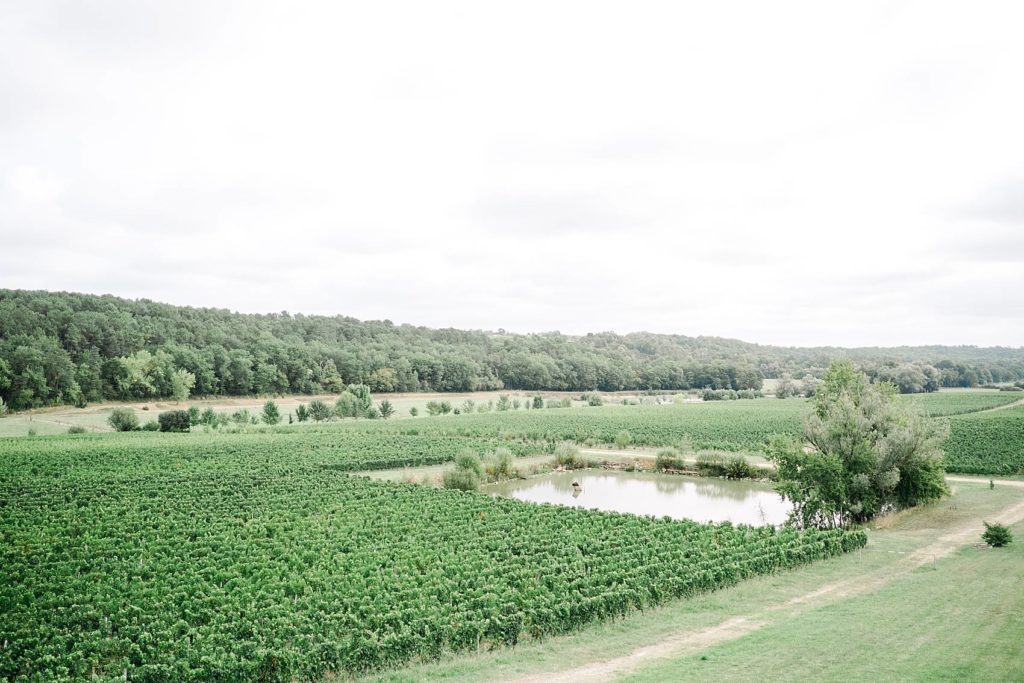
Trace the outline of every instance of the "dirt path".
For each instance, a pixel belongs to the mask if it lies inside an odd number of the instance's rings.
[[[652,660],[686,655],[720,643],[739,638],[786,617],[850,597],[875,591],[918,568],[950,554],[957,549],[978,539],[983,528],[982,519],[978,518],[964,523],[930,543],[908,554],[892,565],[856,578],[824,585],[788,601],[762,610],[754,614],[736,616],[708,628],[675,633],[654,643],[636,649],[628,654],[563,671],[548,672],[511,679],[512,683],[604,683],[633,670]],[[985,521],[996,521],[1008,525],[1024,520],[1024,499],[1005,508],[996,515],[987,517]],[[995,480],[995,484],[1015,487],[1024,491],[1024,481]],[[951,476],[947,481],[980,483],[983,479]]]

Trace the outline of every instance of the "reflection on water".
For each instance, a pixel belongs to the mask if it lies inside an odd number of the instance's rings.
[[[626,512],[639,515],[669,516],[673,518],[720,522],[725,521],[752,525],[781,524],[787,517],[790,507],[769,485],[748,481],[736,481],[636,472],[608,471],[557,472],[525,480],[513,480],[487,486],[485,490],[495,495],[507,496],[526,501]]]

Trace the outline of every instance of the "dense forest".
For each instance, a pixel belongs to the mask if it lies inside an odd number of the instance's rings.
[[[436,329],[349,318],[282,313],[257,315],[84,294],[0,289],[0,397],[10,408],[21,409],[57,403],[83,404],[94,401],[196,396],[339,392],[348,383],[366,383],[374,392],[463,391],[502,389],[586,391],[713,389],[759,389],[764,378],[820,376],[831,360],[842,355],[854,359],[871,377],[895,381],[903,392],[935,391],[942,386],[971,386],[1024,379],[1024,349],[933,346],[859,349],[770,347],[723,338],[639,333],[572,336],[556,333],[532,334]]]

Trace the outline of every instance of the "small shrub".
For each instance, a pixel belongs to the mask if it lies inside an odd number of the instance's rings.
[[[201,412],[197,406],[190,406],[187,410],[189,416],[190,422],[190,426],[195,426],[201,423]]]
[[[685,466],[685,462],[676,450],[670,448],[660,450],[657,454],[655,462],[655,468],[662,471],[670,469],[675,470],[682,470]]]
[[[278,407],[272,400],[268,400],[264,405],[262,411],[261,418],[264,423],[268,425],[275,425],[281,422],[281,416]]]
[[[537,394],[532,397],[532,409],[540,409],[544,407],[544,398],[539,394]]]
[[[66,433],[71,434],[83,434],[87,432],[86,427],[75,425],[77,426],[71,426]]]
[[[124,407],[114,408],[108,419],[108,423],[114,430],[120,432],[133,431],[139,428],[139,421],[132,409]]]
[[[212,426],[216,425],[217,421],[217,415],[212,407],[207,407],[202,413],[200,419],[200,423],[207,425]]]
[[[442,479],[442,484],[444,488],[466,491],[474,491],[478,489],[480,485],[480,478],[472,472],[467,470],[457,468],[444,472]]]
[[[309,415],[314,421],[319,422],[330,419],[332,412],[331,407],[321,400],[314,400],[310,402],[308,410],[309,411]]]
[[[557,466],[561,466],[567,469],[579,469],[587,467],[588,463],[582,456],[578,448],[572,444],[566,443],[560,443],[555,447],[554,454],[554,461]]]
[[[381,418],[387,420],[395,413],[395,409],[390,401],[386,399],[380,401],[377,409]]]
[[[160,413],[158,417],[159,430],[162,432],[186,432],[190,430],[191,423],[189,414],[187,410],[173,410]]]
[[[632,435],[626,430],[622,430],[615,435],[614,442],[615,446],[620,449],[628,447],[632,442]]]
[[[985,530],[982,535],[982,539],[991,547],[1002,547],[1007,545],[1013,541],[1012,533],[1009,528],[1004,525],[997,523],[990,524],[984,521]]]
[[[414,417],[418,416],[418,412],[419,412],[417,407],[414,406],[409,409],[409,412],[410,416]]]
[[[34,428],[29,428],[27,432],[27,436],[31,437],[35,437],[38,433],[36,429]]]
[[[594,407],[603,405],[603,400],[601,396],[597,394],[584,394],[583,398],[588,406]]]
[[[732,479],[738,479],[749,478],[753,475],[753,470],[747,460],[741,456],[737,455],[727,459],[725,466],[726,477]]]
[[[158,431],[160,426],[156,420],[151,420],[142,425],[142,430],[152,432]]]
[[[309,411],[305,404],[300,404],[296,409],[295,413],[296,419],[300,423],[308,421],[310,416]]]
[[[505,448],[497,448],[491,455],[488,462],[484,468],[489,480],[496,481],[518,477],[518,472],[513,463],[513,455],[511,451]]]

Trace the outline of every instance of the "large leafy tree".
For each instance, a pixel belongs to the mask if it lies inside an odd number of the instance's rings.
[[[832,528],[868,520],[878,514],[934,500],[947,493],[940,446],[946,435],[944,423],[926,419],[896,401],[897,388],[888,383],[872,383],[848,361],[833,362],[826,373],[813,400],[814,410],[805,423],[805,445],[782,439],[773,440],[768,454],[778,467],[780,494],[794,505],[792,522],[799,526]]]

